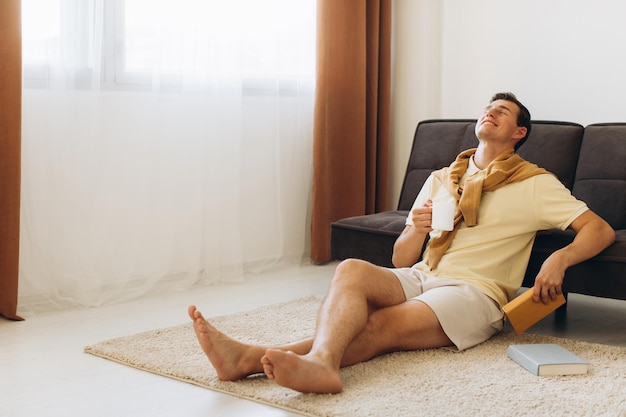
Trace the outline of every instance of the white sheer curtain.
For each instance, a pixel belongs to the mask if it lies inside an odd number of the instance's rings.
[[[316,0],[125,0],[23,0],[24,63],[22,213],[19,309],[24,313],[71,306],[96,306],[134,298],[152,291],[185,289],[199,283],[242,280],[244,271],[279,264],[299,263],[307,247],[313,113]]]

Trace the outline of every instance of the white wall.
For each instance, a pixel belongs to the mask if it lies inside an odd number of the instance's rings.
[[[418,121],[430,118],[475,118],[492,94],[498,91],[512,91],[528,106],[534,119],[571,121],[585,125],[598,122],[626,121],[626,3],[622,0],[472,0],[396,0],[394,7],[394,60],[392,100],[392,144],[393,168],[390,200],[392,207],[396,205],[412,139],[413,131]]]
[[[390,176],[391,182],[389,200],[389,208],[396,209],[402,180],[406,168],[413,135],[418,121],[423,119],[440,117],[441,97],[441,77],[442,73],[441,60],[441,36],[442,6],[440,0],[396,0],[393,4],[394,11],[393,24],[391,115],[391,147],[390,151],[392,172]]]

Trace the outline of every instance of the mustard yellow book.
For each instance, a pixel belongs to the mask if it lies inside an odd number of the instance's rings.
[[[551,300],[547,305],[541,302],[535,303],[532,298],[534,289],[530,288],[503,306],[503,310],[509,322],[517,334],[520,334],[542,319],[562,305],[566,302],[565,298],[563,294],[559,294],[555,300]]]

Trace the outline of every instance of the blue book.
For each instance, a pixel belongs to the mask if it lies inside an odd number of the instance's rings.
[[[588,371],[589,363],[561,346],[556,344],[523,344],[519,345],[510,345],[507,352],[509,357],[534,375],[543,376],[566,375],[586,374]]]

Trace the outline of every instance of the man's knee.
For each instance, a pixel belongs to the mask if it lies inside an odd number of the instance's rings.
[[[378,266],[369,262],[357,259],[348,259],[341,262],[336,269],[331,285],[336,287],[341,286],[348,287],[352,289],[360,289],[376,297],[388,297],[390,291],[394,291],[399,290],[403,293],[401,285],[394,273],[383,267]]]
[[[343,283],[356,280],[357,281],[365,279],[372,273],[373,268],[376,268],[376,266],[366,261],[355,259],[346,259],[340,263],[337,267],[333,278],[333,282],[338,283]]]
[[[341,261],[337,267],[337,271],[344,272],[351,272],[365,269],[369,267],[373,266],[373,264],[363,260],[351,258]]]

